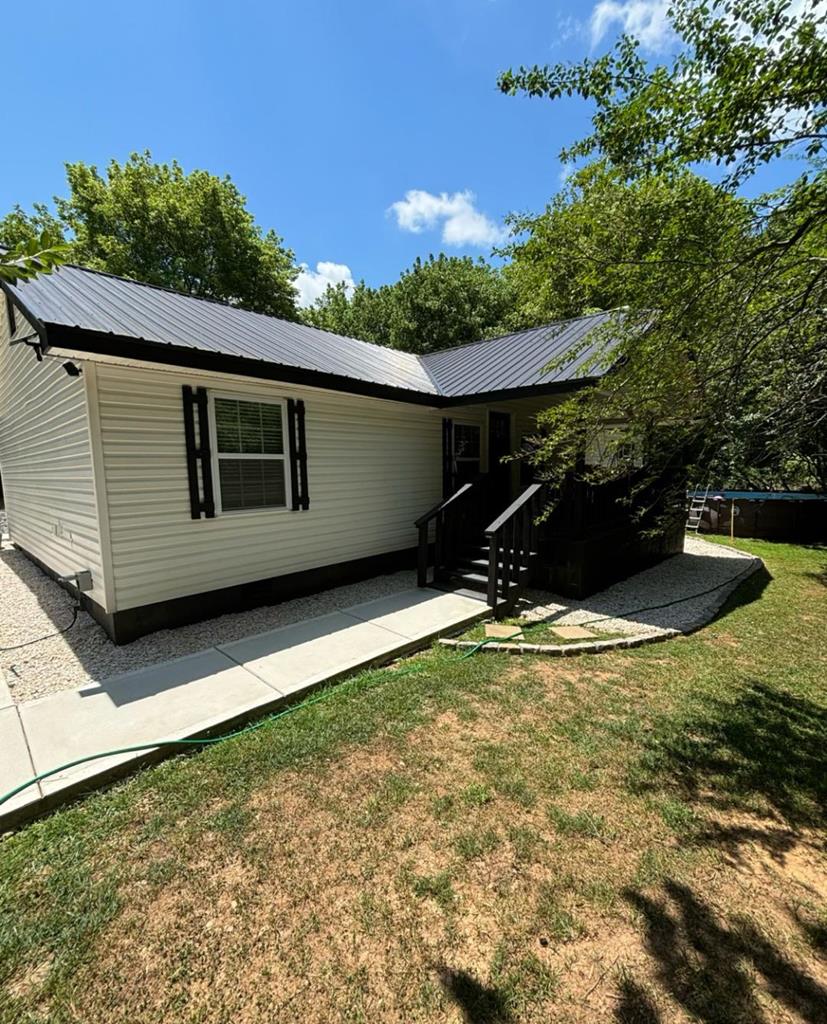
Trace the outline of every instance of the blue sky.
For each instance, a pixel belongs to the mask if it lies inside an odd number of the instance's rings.
[[[364,278],[373,285],[392,280],[417,256],[439,251],[487,255],[502,231],[502,219],[511,210],[539,210],[560,185],[559,148],[588,131],[589,107],[577,99],[554,103],[501,96],[495,88],[497,72],[511,65],[572,59],[606,49],[623,26],[637,31],[654,59],[674,47],[664,16],[665,0],[354,0],[274,0],[270,2],[145,0],[140,3],[41,0],[40,4],[7,4],[3,13],[7,130],[17,140],[0,173],[0,213],[19,203],[25,207],[64,192],[63,162],[81,160],[104,167],[110,158],[125,159],[131,151],[150,149],[156,160],[178,159],[186,169],[200,167],[233,177],[262,228],[274,227],[307,268],[301,282],[306,302],[330,279]]]

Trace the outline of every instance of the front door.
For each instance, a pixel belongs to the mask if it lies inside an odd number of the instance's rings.
[[[489,414],[488,465],[489,494],[491,505],[499,512],[508,506],[512,498],[512,464],[501,460],[512,452],[511,433],[511,413],[492,411]]]

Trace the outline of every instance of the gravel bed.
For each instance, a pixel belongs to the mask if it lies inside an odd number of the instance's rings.
[[[121,647],[113,645],[101,627],[84,611],[65,635],[53,636],[14,651],[0,651],[0,669],[17,703],[136,669],[407,589],[416,585],[415,572],[406,571],[375,578],[284,603],[228,615],[171,630],[160,631]],[[600,617],[599,630],[642,638],[687,631],[710,620],[741,576],[761,561],[733,549],[692,537],[686,540],[685,552],[583,601],[570,601],[543,591],[528,591],[520,613],[529,621],[551,620],[560,624],[586,624]],[[0,649],[51,634],[71,622],[72,597],[19,552],[4,542],[0,548]],[[637,613],[632,610],[709,590],[721,584],[712,593],[661,609]]]
[[[416,586],[416,572],[403,571],[283,603],[219,617],[177,629],[160,631],[120,647],[113,644],[99,625],[86,612],[81,612],[75,625],[64,635],[49,638],[15,651],[0,652],[0,670],[9,684],[13,699],[19,703],[208,648]],[[26,556],[4,543],[0,549],[0,649],[52,633],[70,622],[73,603],[71,595],[38,569]]]
[[[653,637],[689,632],[707,623],[715,614],[738,583],[761,565],[760,560],[743,552],[687,535],[683,552],[581,601],[567,599],[541,591],[527,591],[519,613],[528,621],[552,621],[557,625],[594,624],[596,631],[616,633],[631,637]],[[650,607],[678,601],[665,607]]]

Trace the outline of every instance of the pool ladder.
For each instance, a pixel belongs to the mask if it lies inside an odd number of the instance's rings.
[[[686,527],[687,531],[698,532],[710,490],[710,486],[708,484],[703,492],[697,486],[689,498],[688,517]]]

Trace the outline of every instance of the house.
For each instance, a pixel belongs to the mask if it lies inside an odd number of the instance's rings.
[[[560,553],[538,561],[539,542],[528,512],[536,503],[538,486],[521,479],[520,465],[500,461],[534,430],[537,413],[584,382],[577,365],[546,376],[542,368],[605,321],[608,314],[598,314],[420,357],[73,265],[5,289],[0,346],[0,462],[12,542],[49,573],[81,582],[82,602],[118,644],[156,629],[306,593],[414,564],[419,543],[420,583],[454,581],[487,592],[490,588],[484,528],[516,502],[520,506],[497,527],[494,591],[504,602],[529,578],[582,591],[608,572],[629,569],[617,555],[616,532],[589,548],[580,517]],[[672,536],[650,556],[673,552],[683,540]],[[480,548],[460,566],[461,547],[476,542]]]

